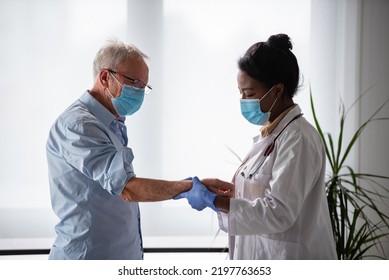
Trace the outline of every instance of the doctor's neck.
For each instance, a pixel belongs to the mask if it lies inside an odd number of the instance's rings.
[[[269,120],[269,123],[271,123],[275,120],[281,115],[285,112],[287,112],[293,107],[296,105],[293,100],[293,99],[289,97],[281,96],[282,97],[278,98],[273,107],[270,111],[271,112]]]

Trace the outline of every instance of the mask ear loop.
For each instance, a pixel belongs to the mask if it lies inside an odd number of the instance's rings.
[[[271,113],[271,111],[278,99],[278,96],[273,103],[271,107],[268,112]]]
[[[120,82],[114,75],[113,73],[109,72],[112,77],[123,87],[123,84],[121,83]]]
[[[270,90],[269,88],[269,90],[260,100],[259,98],[259,103],[272,91],[275,86],[274,84]],[[271,113],[271,111],[275,104],[278,99],[278,96],[275,101],[273,103],[268,112],[269,112],[270,115]]]
[[[274,84],[265,94],[261,99],[258,100],[261,101],[272,91],[275,86]]]
[[[123,86],[115,76],[109,71],[108,71],[111,76],[112,76],[114,80],[118,82],[121,86],[122,88]],[[111,98],[115,98],[111,92],[110,91],[108,87],[105,89],[107,89],[111,97]]]

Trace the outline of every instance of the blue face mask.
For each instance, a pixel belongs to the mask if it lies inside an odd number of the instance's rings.
[[[274,86],[260,99],[241,99],[240,102],[241,112],[245,119],[251,123],[257,125],[261,125],[265,124],[268,120],[270,116],[270,112],[274,105],[277,100],[278,99],[275,100],[273,104],[269,110],[269,112],[263,112],[261,109],[260,103],[268,94],[274,87]]]
[[[120,96],[116,98],[111,98],[113,106],[117,113],[121,116],[126,116],[134,114],[135,112],[139,110],[143,102],[144,98],[145,90],[136,88],[126,85],[122,84],[111,74],[115,79],[118,83],[122,85],[122,88]]]
[[[115,109],[117,113],[121,116],[126,116],[134,114],[135,112],[139,110],[143,102],[144,98],[144,89],[138,89],[127,85],[123,85],[121,93],[119,97],[117,98],[112,98],[112,102]]]

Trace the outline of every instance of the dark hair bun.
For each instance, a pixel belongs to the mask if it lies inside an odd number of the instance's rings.
[[[266,42],[258,42],[249,47],[245,54],[238,60],[238,66],[240,70],[248,74],[252,78],[262,83],[269,89],[276,84],[281,83],[284,85],[284,91],[288,96],[293,97],[296,93],[298,88],[300,75],[298,63],[296,58],[292,51],[292,44],[288,35],[284,34],[271,35]]]
[[[266,43],[269,47],[271,47],[283,50],[284,51],[289,51],[293,49],[292,44],[288,35],[284,34],[276,34],[278,35],[273,35],[269,37]]]

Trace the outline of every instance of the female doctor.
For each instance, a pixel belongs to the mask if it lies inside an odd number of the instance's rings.
[[[272,35],[266,42],[260,42],[252,45],[238,61],[237,83],[241,96],[240,102],[242,115],[253,125],[262,126],[259,135],[255,137],[251,149],[234,175],[235,194],[231,197],[217,195],[213,202],[218,215],[221,228],[229,233],[230,259],[337,259],[324,186],[326,160],[322,141],[316,130],[302,115],[300,107],[292,101],[299,85],[299,68],[295,55],[291,52],[292,45],[288,36],[284,34]],[[205,179],[201,182],[210,189],[214,188],[216,193],[221,182],[213,179]]]

